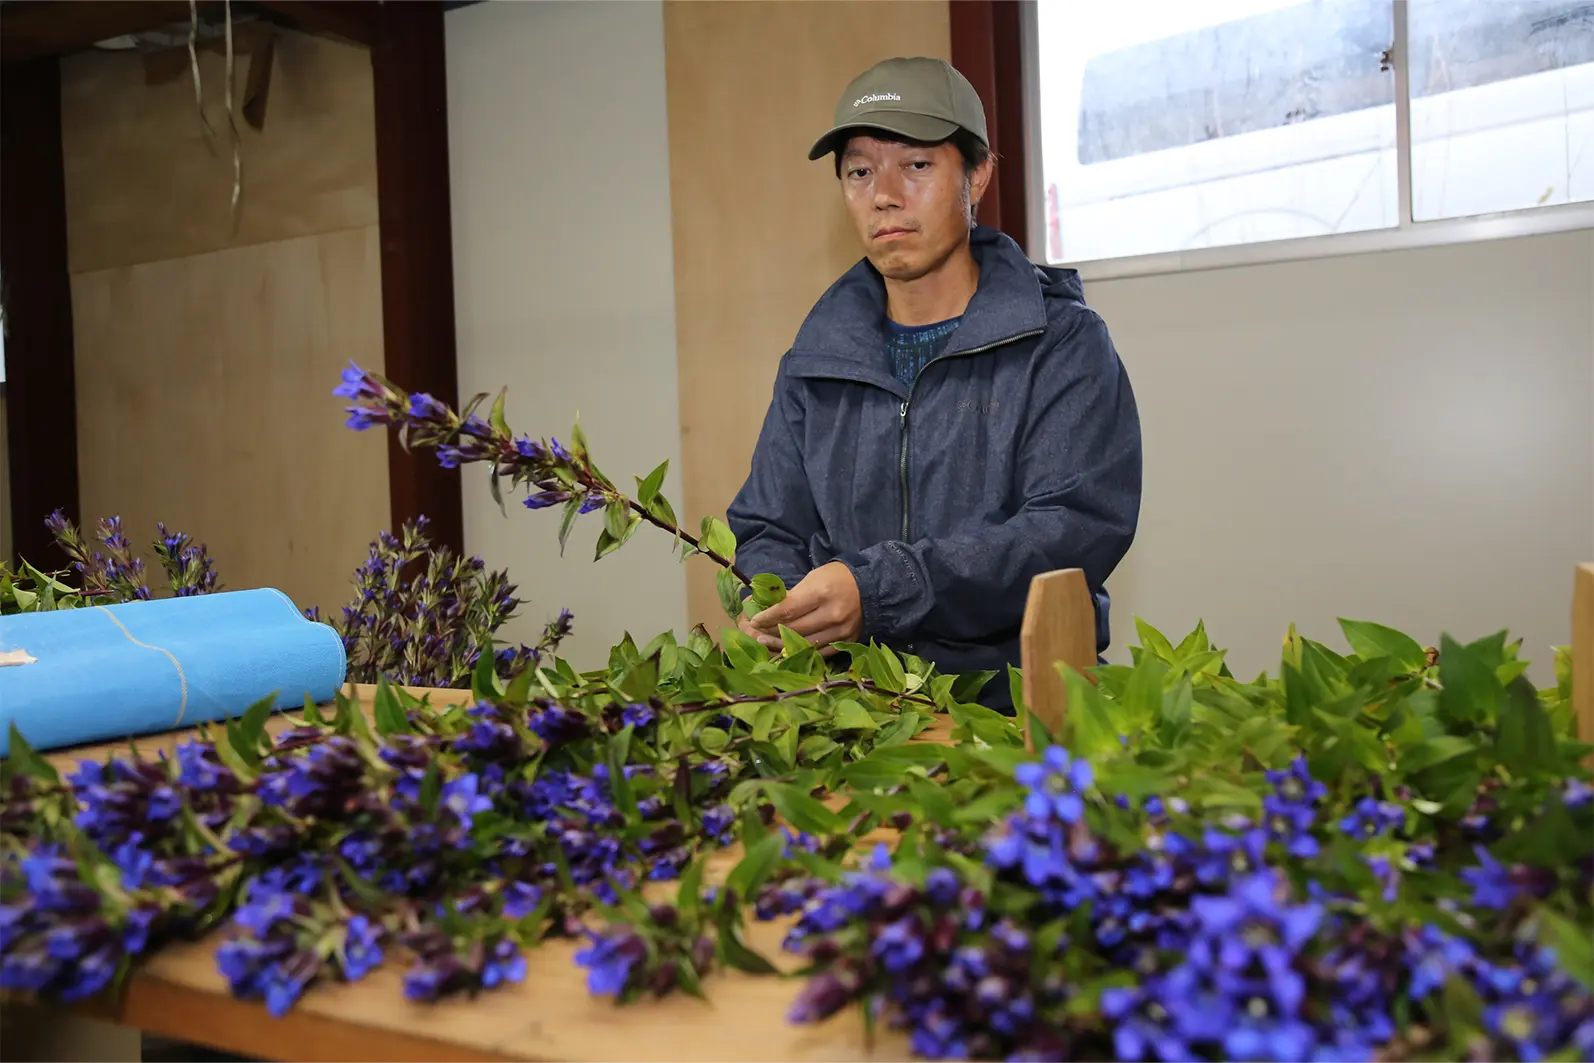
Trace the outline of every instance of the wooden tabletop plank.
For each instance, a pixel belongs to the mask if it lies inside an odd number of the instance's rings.
[[[405,1000],[402,990],[403,963],[393,960],[355,984],[318,983],[281,1019],[271,1017],[261,1002],[234,999],[217,968],[214,953],[225,932],[217,931],[200,940],[166,946],[142,963],[119,1002],[97,1001],[79,1007],[80,1013],[142,1030],[235,1053],[279,1060],[537,1060],[600,1063],[607,1060],[792,1061],[908,1059],[906,1037],[878,1030],[871,1044],[853,1008],[818,1026],[792,1025],[785,1017],[802,984],[800,980],[716,970],[703,980],[706,1002],[680,994],[625,1006],[590,994],[574,957],[582,942],[553,939],[528,952],[525,981],[478,995],[421,1005]],[[791,917],[769,922],[749,921],[746,940],[784,972],[793,971],[801,961],[779,948]],[[127,741],[54,751],[46,757],[65,772],[78,761],[128,753]],[[193,729],[137,738],[135,745],[145,755],[172,751]],[[738,846],[715,853],[704,870],[706,882],[720,882],[741,856]],[[470,700],[469,691],[410,689],[440,708]],[[941,716],[917,740],[950,742],[951,720]],[[369,714],[373,687],[350,687]],[[276,715],[267,726],[274,734],[290,725],[287,715]],[[883,829],[862,840],[866,845],[891,833]],[[667,895],[675,884],[660,883]]]

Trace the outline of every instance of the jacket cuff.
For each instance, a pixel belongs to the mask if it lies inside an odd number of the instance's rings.
[[[861,617],[861,629],[858,640],[866,644],[871,637],[880,637],[879,624],[879,596],[870,559],[860,551],[848,551],[831,559],[846,566],[852,574],[859,593]]]
[[[861,638],[896,639],[907,636],[903,619],[912,613],[911,603],[901,600],[906,589],[901,569],[909,567],[897,553],[902,547],[901,543],[884,542],[862,550],[844,553],[833,559],[846,565],[852,573],[859,590],[862,626]],[[906,584],[910,587],[915,581],[909,568]]]

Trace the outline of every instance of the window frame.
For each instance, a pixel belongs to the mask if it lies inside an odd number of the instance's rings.
[[[1057,266],[1075,269],[1086,280],[1149,276],[1378,252],[1454,245],[1594,228],[1594,200],[1418,222],[1412,219],[1410,66],[1407,58],[1408,8],[1406,0],[1394,0],[1392,55],[1395,79],[1396,154],[1399,223],[1392,228],[1088,260],[1066,260]],[[1027,216],[1026,251],[1036,262],[1046,264],[1046,219],[1039,80],[1038,7],[1034,2],[1021,4],[1021,80],[1024,122]]]

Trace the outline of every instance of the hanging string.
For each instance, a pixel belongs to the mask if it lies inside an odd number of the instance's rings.
[[[197,0],[189,0],[190,16],[190,26],[187,46],[196,99],[196,108],[201,126],[207,138],[213,137],[214,133],[204,112],[200,69],[198,61],[196,44],[199,25],[197,6]]]
[[[224,0],[225,18],[225,58],[226,80],[225,103],[231,139],[233,168],[233,184],[230,211],[235,217],[241,193],[241,142],[234,109],[234,49],[233,26],[231,15],[231,0]]]

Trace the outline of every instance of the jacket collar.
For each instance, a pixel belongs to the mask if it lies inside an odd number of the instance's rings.
[[[978,349],[1046,328],[1047,319],[1040,272],[1011,238],[997,230],[978,224],[971,234],[970,246],[979,268],[978,287],[944,353],[949,355]],[[862,259],[838,279],[815,304],[800,328],[792,347],[793,361],[820,361],[832,369],[841,369],[848,363],[870,376],[886,376],[881,355],[886,298],[882,277],[866,259]]]

